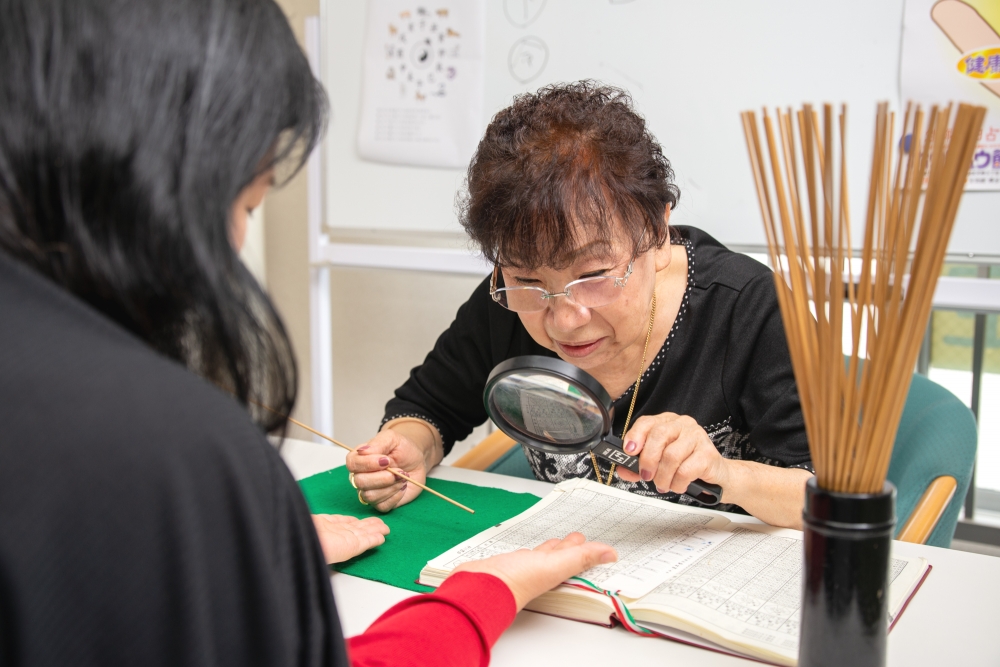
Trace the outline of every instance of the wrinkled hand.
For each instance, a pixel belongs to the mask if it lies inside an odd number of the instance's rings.
[[[571,577],[598,565],[615,562],[618,557],[613,548],[605,544],[596,542],[586,542],[583,535],[575,532],[562,539],[551,539],[531,550],[524,549],[494,556],[483,560],[466,562],[452,572],[480,572],[497,576],[511,589],[518,612],[531,600],[559,585]]]
[[[380,518],[372,517],[361,520],[351,516],[331,515],[312,515],[313,521],[327,563],[343,562],[369,549],[384,543],[384,536],[390,532],[388,527]]]
[[[367,443],[347,455],[346,464],[349,471],[354,473],[354,483],[365,502],[380,512],[387,512],[398,506],[414,500],[421,491],[416,485],[408,484],[387,470],[391,467],[404,472],[409,477],[421,483],[425,483],[429,466],[421,449],[404,436],[391,429],[380,432]]]
[[[722,457],[705,431],[693,418],[672,413],[639,417],[623,439],[626,453],[639,457],[641,473],[637,474],[621,467],[617,467],[617,473],[625,482],[652,481],[660,492],[684,493],[691,482],[699,478],[707,482],[722,485],[724,492],[727,487],[728,461]]]

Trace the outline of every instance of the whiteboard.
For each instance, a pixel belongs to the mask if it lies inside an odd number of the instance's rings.
[[[805,102],[849,105],[848,154],[853,220],[862,223],[876,102],[886,99],[898,110],[903,0],[486,0],[486,94],[483,126],[516,95],[549,83],[591,78],[628,89],[673,166],[682,197],[671,222],[698,226],[727,244],[764,246],[765,240],[738,112],[767,105],[798,106]],[[360,160],[355,147],[360,104],[365,3],[361,0],[322,0],[322,77],[331,100],[331,120],[324,148],[326,225],[335,228],[444,232],[459,232],[454,200],[463,183],[465,171],[388,165]],[[966,193],[949,249],[954,253],[1000,254],[1000,193]],[[525,52],[531,55],[534,69],[526,66]]]

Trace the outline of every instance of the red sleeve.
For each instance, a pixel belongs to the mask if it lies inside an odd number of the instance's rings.
[[[348,640],[348,651],[352,667],[371,667],[387,665],[405,667],[489,665],[491,647],[513,620],[516,612],[514,598],[508,587],[499,579],[489,574],[460,572],[448,578],[435,593],[412,597],[392,607],[379,618],[362,634]]]

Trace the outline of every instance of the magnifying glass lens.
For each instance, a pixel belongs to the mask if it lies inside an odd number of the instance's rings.
[[[575,446],[601,436],[605,427],[601,410],[594,400],[566,381],[544,374],[526,371],[508,375],[499,380],[493,388],[490,400],[502,419],[518,430],[536,439],[556,445]]]

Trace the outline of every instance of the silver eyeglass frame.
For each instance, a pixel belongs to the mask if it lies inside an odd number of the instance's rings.
[[[629,261],[623,276],[594,276],[578,279],[565,284],[563,292],[551,293],[541,287],[527,286],[497,288],[497,279],[499,272],[499,264],[495,263],[491,278],[490,295],[494,301],[506,309],[512,310],[500,302],[502,291],[517,291],[533,290],[541,293],[541,299],[546,300],[561,296],[572,299],[570,292],[571,286],[583,283],[614,278],[614,286],[623,290],[633,270],[634,262],[638,255],[637,251]],[[612,303],[620,297],[621,291],[618,296],[602,306],[593,306],[596,308]],[[528,311],[511,311],[514,312],[537,312],[544,310],[544,306],[536,310]]]

